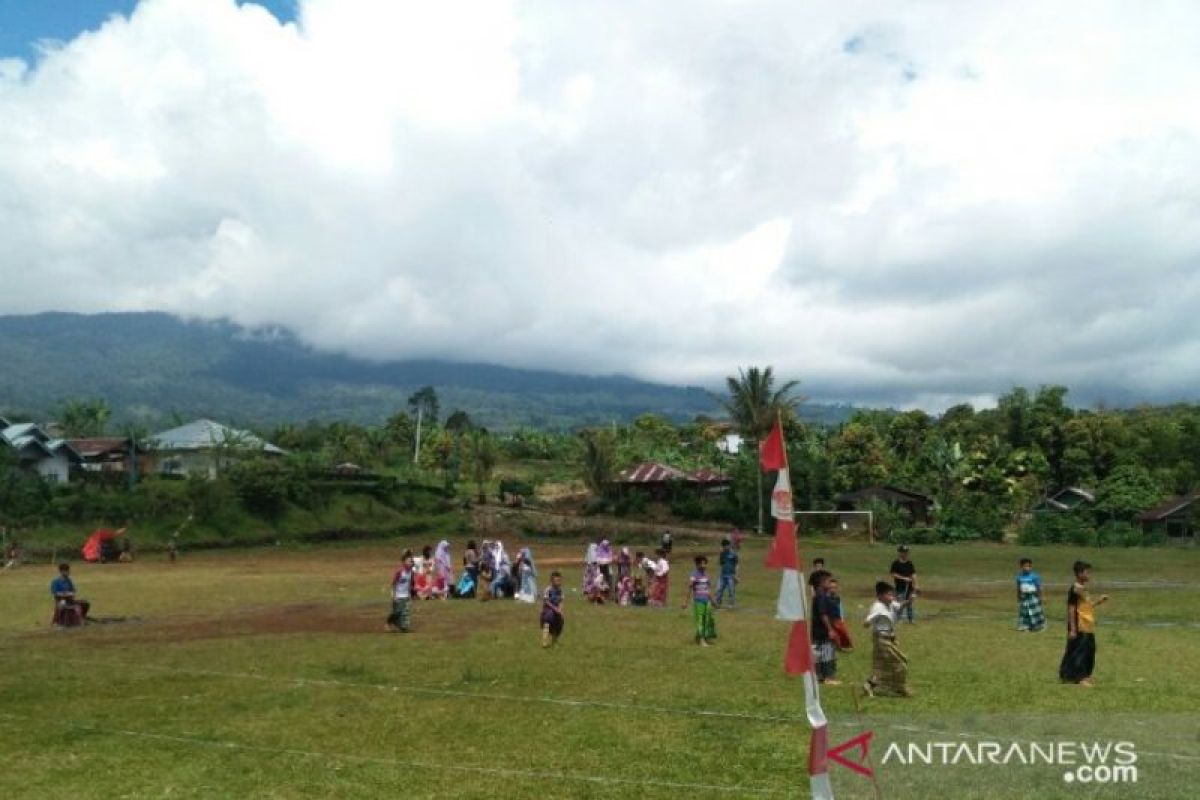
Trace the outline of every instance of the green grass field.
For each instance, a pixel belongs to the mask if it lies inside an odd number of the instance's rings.
[[[806,797],[807,731],[800,683],[781,672],[787,626],[772,619],[778,576],[761,568],[764,542],[747,542],[737,611],[718,611],[719,642],[710,650],[694,647],[681,588],[691,552],[715,550],[712,543],[683,542],[676,548],[670,609],[585,607],[578,594],[568,594],[566,633],[557,650],[539,648],[535,609],[512,601],[425,602],[415,608],[411,635],[384,633],[390,571],[405,540],[366,545],[185,554],[174,566],[151,559],[128,565],[75,565],[73,577],[97,616],[128,619],[63,632],[49,629],[51,565],[28,565],[0,574],[0,749],[0,797],[75,798],[140,797],[366,797],[542,798]],[[847,686],[824,691],[832,744],[871,729],[879,786],[885,798],[1191,798],[1200,782],[1200,551],[1192,549],[1083,550],[1045,547],[1031,552],[1048,587],[1050,629],[1040,634],[1015,633],[1012,581],[1017,549],[985,545],[914,549],[924,589],[917,625],[901,629],[916,698],[866,700],[860,712]],[[1096,786],[1066,783],[1059,765],[879,765],[889,743],[1110,741],[1134,741],[1138,755],[1137,785]],[[1113,598],[1100,612],[1097,688],[1090,690],[1056,682],[1069,562],[1082,555],[1094,563],[1096,587]],[[890,547],[802,541],[804,555],[824,555],[840,578],[858,649],[839,660],[847,685],[861,683],[870,665],[870,642],[858,626],[874,581],[892,560]],[[568,589],[578,588],[582,544],[533,541],[543,579],[561,562]],[[837,798],[875,798],[870,781],[836,765],[830,767]]]

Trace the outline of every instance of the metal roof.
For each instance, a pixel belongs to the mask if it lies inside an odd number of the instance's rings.
[[[693,483],[717,484],[730,482],[728,478],[721,474],[712,470],[704,469],[689,473],[683,470],[657,462],[645,462],[626,469],[618,475],[615,482],[629,484],[647,484],[664,483],[670,481],[679,481]]]
[[[172,429],[155,434],[149,438],[153,449],[177,451],[182,450],[204,450],[222,446],[228,446],[235,449],[259,449],[271,454],[283,454],[285,451],[247,431],[237,429],[206,419],[200,419]]]
[[[1158,522],[1189,506],[1200,499],[1200,489],[1196,489],[1189,494],[1172,498],[1150,509],[1138,516],[1138,520],[1144,522]]]

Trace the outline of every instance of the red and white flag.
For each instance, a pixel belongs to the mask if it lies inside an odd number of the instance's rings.
[[[775,522],[774,537],[766,559],[766,567],[782,570],[776,617],[791,624],[784,664],[786,674],[803,676],[806,715],[812,730],[809,760],[810,792],[813,800],[834,800],[828,770],[826,718],[820,704],[819,689],[814,670],[814,661],[807,619],[803,577],[798,549],[790,478],[781,424],[777,421],[768,437],[760,445],[760,465],[764,471],[777,471],[776,483],[771,495],[771,512]]]

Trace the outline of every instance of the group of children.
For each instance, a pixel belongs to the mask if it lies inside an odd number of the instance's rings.
[[[387,619],[387,630],[409,631],[412,600],[454,596],[487,599],[507,596],[530,603],[541,600],[539,620],[543,647],[552,647],[562,634],[564,624],[562,574],[554,571],[544,592],[538,594],[534,562],[529,548],[522,549],[514,562],[508,559],[501,542],[485,540],[479,549],[470,541],[463,559],[463,573],[458,584],[451,587],[449,543],[443,540],[434,552],[427,547],[419,561],[408,550],[392,579],[392,612]],[[872,668],[861,689],[869,696],[913,696],[907,682],[908,658],[897,644],[897,627],[902,618],[914,624],[918,574],[907,546],[901,545],[889,570],[892,582],[880,581],[875,584],[875,599],[862,623],[872,634]],[[607,538],[589,545],[584,560],[583,594],[589,603],[665,607],[669,601],[670,547],[669,533],[652,558],[623,546],[615,555]],[[822,684],[838,686],[838,653],[851,652],[854,646],[846,625],[838,582],[820,557],[815,559],[808,579],[811,590],[811,637],[815,675]],[[739,562],[738,541],[725,538],[721,544],[719,581],[714,592],[706,555],[696,556],[687,584],[684,608],[692,606],[695,643],[707,647],[717,638],[714,608],[735,604]],[[1062,681],[1091,687],[1095,661],[1095,608],[1108,600],[1107,595],[1093,600],[1088,591],[1091,565],[1078,560],[1074,565],[1074,580],[1068,594],[1068,641],[1058,672]],[[1016,579],[1018,632],[1044,631],[1046,623],[1041,579],[1029,558],[1021,558]]]
[[[1073,581],[1067,596],[1067,640],[1064,654],[1060,662],[1059,677],[1061,682],[1092,687],[1096,653],[1095,632],[1095,609],[1109,600],[1107,594],[1093,600],[1088,590],[1091,577],[1091,564],[1077,560],[1073,565]],[[1022,557],[1016,579],[1018,611],[1017,630],[1021,632],[1039,632],[1046,627],[1041,578],[1033,569],[1032,559]]]

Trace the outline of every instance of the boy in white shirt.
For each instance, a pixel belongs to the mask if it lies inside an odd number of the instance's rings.
[[[911,594],[902,602],[896,602],[894,586],[882,581],[876,584],[876,600],[872,605],[864,622],[864,627],[872,628],[873,642],[872,675],[861,687],[868,696],[878,695],[908,697],[913,695],[907,684],[907,658],[896,644],[896,629],[900,612],[913,601]]]

